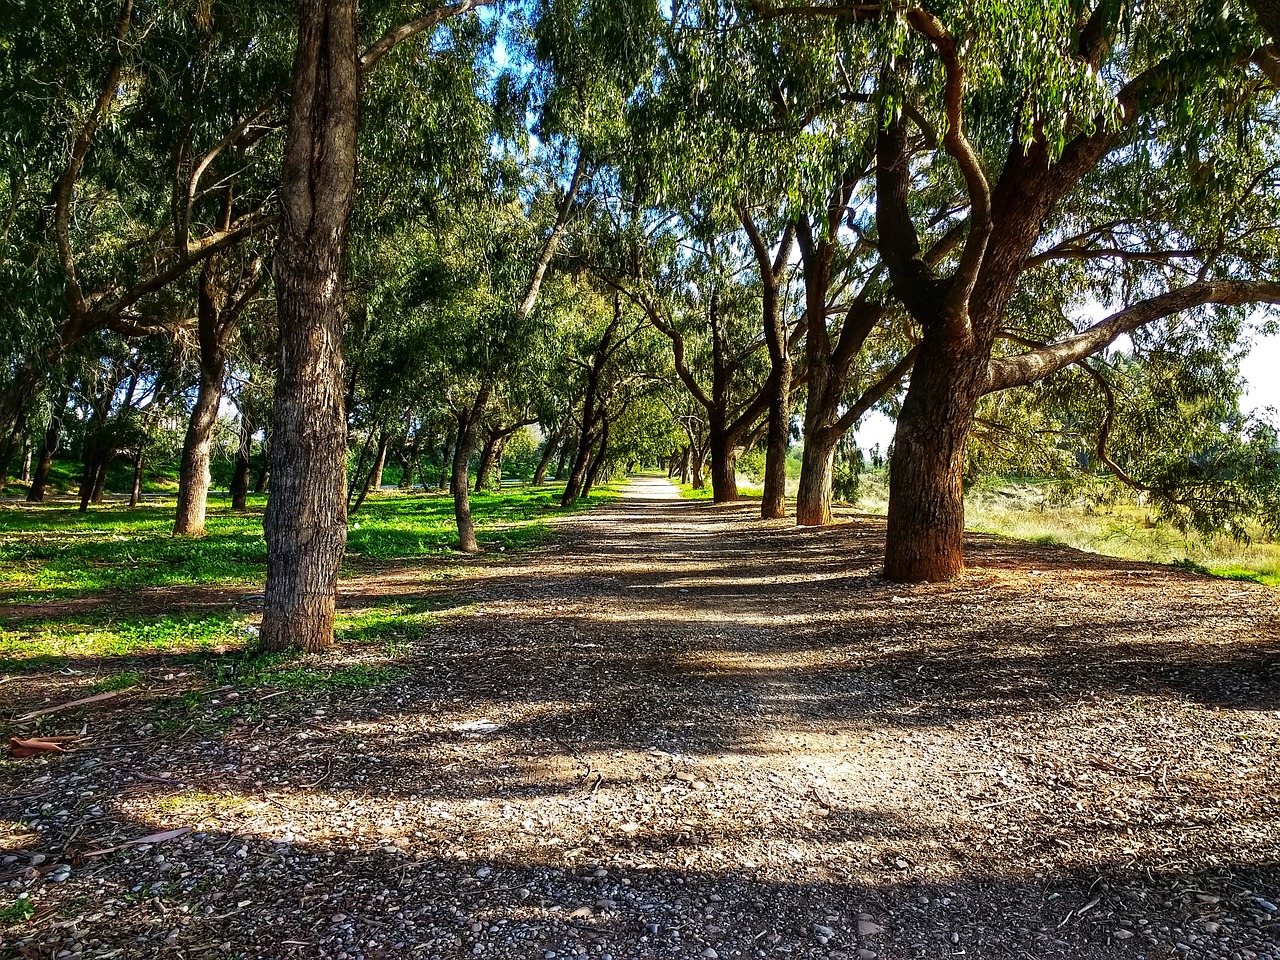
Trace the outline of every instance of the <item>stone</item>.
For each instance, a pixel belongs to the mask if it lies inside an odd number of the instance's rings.
[[[885,928],[875,922],[867,920],[859,920],[857,926],[857,931],[860,936],[875,936],[885,932]]]

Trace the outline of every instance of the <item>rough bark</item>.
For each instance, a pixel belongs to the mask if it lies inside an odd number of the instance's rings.
[[[836,441],[831,438],[831,431],[806,433],[802,456],[802,468],[797,492],[796,525],[813,526],[823,526],[832,523],[833,470]]]
[[[719,503],[737,502],[739,496],[737,487],[736,470],[736,459],[737,453],[736,438],[723,428],[713,424],[710,441],[711,478],[714,502]]]
[[[916,362],[895,435],[891,464],[887,539],[884,572],[887,579],[900,582],[941,581],[957,578],[964,570],[963,547],[964,513],[962,484],[965,446],[986,381],[988,360],[982,351],[971,351],[967,357],[947,352],[941,337],[928,341]]]
[[[346,420],[343,408],[344,263],[355,173],[358,91],[356,0],[298,0],[299,27],[281,194],[283,215],[274,265],[280,336],[280,358],[271,432],[271,489],[264,521],[268,557],[261,646],[268,650],[299,648],[312,653],[332,646],[338,575],[346,542]]]

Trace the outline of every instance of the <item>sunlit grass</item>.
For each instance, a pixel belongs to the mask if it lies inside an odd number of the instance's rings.
[[[68,504],[0,506],[0,598],[9,602],[35,603],[102,592],[185,585],[260,586],[265,576],[266,548],[262,533],[263,498],[255,498],[248,513],[237,514],[215,501],[211,502],[204,538],[172,537],[174,501],[150,501],[134,510],[121,503],[103,504],[83,514]],[[452,498],[436,493],[384,493],[369,499],[349,523],[347,561],[349,569],[368,562],[408,560],[450,551],[457,542]],[[559,505],[560,488],[523,486],[472,496],[472,511],[481,547],[503,551],[537,543],[547,536],[546,519],[563,511]],[[605,485],[570,509],[580,509],[618,496],[618,485]]]

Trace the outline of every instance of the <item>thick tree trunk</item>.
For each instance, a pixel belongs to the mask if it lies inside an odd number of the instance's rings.
[[[724,432],[713,427],[711,434],[710,446],[713,501],[717,503],[737,502],[738,492],[736,478],[736,448],[735,439]]]
[[[181,458],[174,535],[198,537],[204,534],[208,494],[211,482],[210,459],[222,397],[225,368],[225,359],[219,353],[212,357],[202,357],[200,378],[197,396],[188,424]]]
[[[312,653],[332,646],[337,582],[346,540],[346,427],[342,347],[344,320],[344,267],[356,161],[358,86],[356,0],[298,0],[299,27],[282,182],[282,219],[274,267],[280,335],[280,358],[271,432],[271,487],[264,523],[267,546],[267,574],[260,642],[265,650],[299,648]]]
[[[832,521],[831,505],[832,501],[834,456],[836,441],[832,439],[833,431],[821,430],[811,435],[806,435],[802,456],[802,468],[797,492],[796,521],[798,525],[813,526],[829,525]]]
[[[232,498],[232,509],[238,512],[246,510],[249,485],[253,430],[247,419],[242,416],[239,440],[230,487]]]
[[[144,464],[144,449],[140,446],[135,455],[133,466],[133,480],[130,499],[130,508],[136,508],[139,504],[141,496],[141,488],[143,476]]]
[[[890,472],[890,491],[884,576],[899,582],[942,581],[957,578],[964,570],[963,551],[964,513],[962,481],[966,441],[973,424],[977,405],[987,381],[986,351],[973,350],[961,356],[927,340],[913,371],[896,430]]]
[[[491,393],[491,386],[487,382],[481,388],[471,409],[460,415],[450,483],[455,505],[455,516],[459,537],[459,551],[466,553],[475,554],[480,552],[469,504],[469,463],[474,451],[477,432]]]
[[[534,474],[533,479],[533,486],[541,486],[545,484],[547,471],[559,445],[558,435],[553,434],[548,437]]]
[[[63,413],[69,395],[63,394],[52,412],[41,449],[40,458],[27,498],[27,502],[42,502],[44,499],[53,458],[59,446]]]

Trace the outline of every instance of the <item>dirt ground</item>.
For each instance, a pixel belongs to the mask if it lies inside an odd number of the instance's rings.
[[[442,608],[427,635],[397,654],[406,671],[390,685],[369,690],[291,691],[199,687],[190,727],[163,731],[155,724],[157,689],[185,683],[180,662],[148,662],[145,689],[55,719],[43,732],[90,734],[78,752],[0,766],[0,910],[25,892],[38,912],[32,922],[0,929],[0,957],[18,957],[647,958],[1280,958],[1280,634],[1275,590],[1061,549],[972,536],[967,576],[957,584],[902,586],[879,578],[884,521],[861,516],[822,530],[756,520],[754,503],[725,506],[678,499],[666,481],[641,478],[621,503],[565,519],[548,547],[510,557],[456,562],[455,577],[397,570],[344,585],[346,604],[389,590]],[[74,695],[70,678],[57,674],[0,684],[6,719]]]

